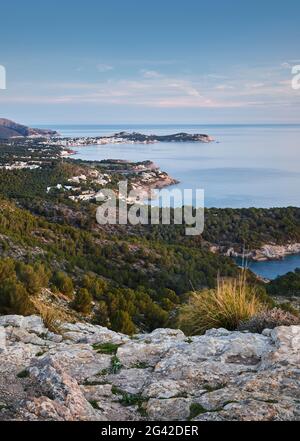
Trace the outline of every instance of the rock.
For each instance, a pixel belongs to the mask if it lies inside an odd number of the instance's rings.
[[[31,401],[26,401],[25,406],[27,410],[35,415],[44,419],[79,420],[83,420],[98,419],[92,407],[84,397],[83,393],[78,384],[74,379],[65,373],[53,359],[50,355],[39,360],[35,359],[28,370],[31,378],[36,385],[36,389],[40,394],[39,398],[34,397]]]
[[[264,354],[263,361],[264,366],[275,364],[275,365],[279,365],[279,364],[283,366],[292,365],[300,367],[300,339],[299,326],[281,326],[272,330],[271,337],[274,342],[276,349]]]
[[[45,327],[41,318],[41,317],[33,315],[25,317],[16,315],[9,315],[5,316],[0,316],[0,326],[5,326],[3,327],[11,326],[15,328],[22,328],[28,331],[36,334],[41,336],[47,334],[48,330]]]
[[[109,369],[111,362],[111,355],[99,354],[89,345],[83,344],[75,344],[73,345],[60,345],[54,348],[49,351],[53,360],[67,373],[78,381],[83,382],[88,377],[100,374],[105,369]]]
[[[104,397],[111,397],[112,395],[112,385],[110,384],[104,384],[102,385],[82,386],[81,385],[81,389],[85,397],[88,401],[99,401],[103,400]]]
[[[140,369],[134,368],[132,369],[123,369],[117,374],[113,374],[107,377],[106,376],[106,380],[113,383],[117,387],[126,392],[130,394],[137,394],[141,393],[146,385],[151,381],[152,375],[152,369]]]
[[[150,420],[171,421],[183,421],[188,419],[190,415],[190,410],[191,400],[186,398],[157,399],[151,398],[148,403],[146,407],[146,411],[148,416]]]
[[[62,336],[48,331],[39,317],[0,316],[0,400],[3,404],[0,419],[13,420],[61,420],[132,421],[145,419],[167,421],[185,420],[202,421],[231,421],[261,420],[265,421],[300,420],[300,326],[279,327],[256,334],[218,329],[212,329],[204,335],[186,338],[180,330],[158,329],[149,334],[140,334],[130,338],[102,327],[84,323],[62,324]],[[94,343],[113,343],[120,346],[110,354],[103,354],[92,348]]]
[[[170,347],[168,344],[154,344],[150,342],[148,343],[131,342],[118,348],[117,355],[121,362],[124,367],[129,368],[138,364],[146,363],[149,366],[154,367],[159,360],[160,360]]]
[[[298,421],[300,416],[299,407],[292,402],[284,400],[284,398],[280,404],[277,403],[265,402],[258,400],[250,400],[239,401],[238,403],[231,403],[225,406],[223,410],[219,414],[223,419],[231,421]]]
[[[143,394],[146,397],[153,398],[155,397],[160,399],[164,399],[171,398],[184,394],[188,389],[188,385],[186,381],[177,381],[165,379],[166,380],[155,381],[148,386],[144,389]]]
[[[177,329],[172,329],[158,328],[151,333],[149,334],[139,334],[134,337],[141,341],[145,341],[149,343],[153,343],[156,344],[161,343],[165,343],[168,341],[172,341],[172,340],[177,342],[181,341],[186,340],[186,337],[182,331]]]
[[[104,343],[111,342],[109,343],[120,344],[129,341],[129,337],[115,332],[103,327],[96,325],[95,326],[87,323],[78,323],[74,324],[68,323],[64,323],[61,327],[64,339],[72,341],[76,343],[87,343],[91,344],[100,343]]]
[[[6,336],[5,327],[4,329],[1,325],[0,327],[0,353],[5,351],[6,349]]]

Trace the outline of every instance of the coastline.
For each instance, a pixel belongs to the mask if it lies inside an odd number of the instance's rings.
[[[159,171],[159,176],[155,179],[149,183],[144,183],[140,181],[137,185],[132,184],[132,189],[138,193],[138,197],[143,201],[148,201],[155,200],[156,198],[155,190],[160,190],[168,187],[174,185],[179,184],[179,181],[170,176],[168,173]],[[133,202],[129,197],[127,202]]]
[[[61,137],[54,136],[50,139],[53,145],[61,146],[66,148],[81,147],[85,147],[93,145],[98,146],[113,144],[111,145],[120,144],[154,144],[162,142],[166,142],[170,143],[179,142],[209,143],[216,140],[210,135],[197,133],[195,134],[186,133],[182,132],[168,135],[156,135],[154,134],[148,135],[136,132],[129,133],[127,132],[120,132],[110,136],[101,136]]]
[[[222,246],[212,245],[209,250],[216,253],[218,252],[228,257],[241,258],[245,258],[254,262],[261,262],[268,261],[281,260],[288,256],[300,254],[300,243],[297,242],[284,245],[270,244],[265,244],[260,248],[251,250],[250,252],[244,253],[236,251],[233,247],[226,249]]]

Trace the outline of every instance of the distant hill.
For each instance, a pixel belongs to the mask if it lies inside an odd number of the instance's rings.
[[[14,137],[40,136],[53,136],[57,134],[57,132],[52,130],[31,128],[24,125],[19,124],[15,122],[4,118],[0,118],[0,139],[8,139]]]

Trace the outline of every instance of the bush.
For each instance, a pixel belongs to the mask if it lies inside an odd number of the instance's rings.
[[[213,328],[218,328],[222,327],[231,330],[236,330],[241,321],[245,321],[257,314],[265,308],[265,304],[257,297],[255,288],[247,285],[244,273],[237,279],[230,279],[218,281],[217,289],[206,290],[192,293],[190,298],[188,304],[183,306],[179,312],[179,327],[188,335],[196,335],[205,333],[206,330]]]
[[[261,333],[265,329],[273,329],[279,326],[283,326],[300,325],[300,318],[293,314],[289,312],[283,310],[279,308],[274,308],[271,310],[267,310],[260,313],[248,320],[241,322],[237,329],[243,331],[247,331],[255,333]]]
[[[0,289],[0,314],[13,314],[28,315],[33,313],[33,308],[30,302],[29,295],[24,286],[20,283],[15,281],[7,280],[1,284]]]
[[[92,306],[92,297],[88,290],[84,288],[81,288],[76,294],[74,300],[71,305],[75,310],[84,314],[88,314],[91,312]]]
[[[93,323],[99,325],[107,327],[110,325],[109,317],[109,313],[107,304],[103,301],[99,301],[99,302],[95,310],[93,318]]]
[[[54,275],[52,279],[52,282],[57,289],[62,293],[69,297],[72,297],[73,295],[74,288],[72,280],[67,274],[61,271],[57,271]]]
[[[124,311],[120,310],[122,311],[117,311],[113,316],[111,322],[112,327],[111,325],[112,330],[126,334],[131,335],[135,333],[136,332],[136,328],[130,317],[130,316],[127,311]]]
[[[16,268],[18,276],[21,282],[25,285],[28,292],[33,295],[39,293],[42,287],[47,287],[49,280],[46,272],[43,266],[38,264],[33,267],[25,264],[21,262],[17,264],[17,268]]]

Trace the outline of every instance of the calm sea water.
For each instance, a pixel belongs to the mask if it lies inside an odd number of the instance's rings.
[[[288,256],[281,260],[273,260],[261,262],[248,262],[248,267],[255,273],[264,278],[273,280],[277,277],[285,274],[296,269],[296,268],[300,268],[300,254],[295,254],[297,255],[292,255]],[[237,264],[241,264],[241,260],[237,260]]]
[[[210,207],[231,207],[235,208],[248,207],[300,206],[300,125],[248,126],[233,125],[183,126],[119,126],[58,126],[54,127],[64,136],[101,135],[112,134],[120,130],[137,131],[147,133],[168,134],[183,131],[193,133],[206,133],[214,137],[216,141],[208,144],[194,143],[165,143],[142,145],[130,144],[95,146],[76,148],[78,153],[73,157],[90,160],[113,159],[126,159],[134,161],[152,160],[156,163],[165,171],[181,182],[177,187],[191,189],[202,188],[205,192],[205,206]]]
[[[205,189],[205,207],[229,207],[235,208],[248,207],[266,207],[300,206],[300,125],[145,125],[98,125],[75,125],[73,126],[52,126],[64,136],[95,136],[112,134],[119,131],[136,131],[144,133],[167,134],[181,132],[209,134],[215,138],[215,142],[207,144],[193,143],[164,143],[144,145],[132,144],[81,147],[76,149],[77,153],[74,157],[86,160],[117,159],[125,159],[135,161],[152,160],[162,169],[181,182],[176,187],[182,189]],[[252,263],[252,269],[263,277],[272,278],[285,273],[300,266],[300,255],[288,257],[282,261]],[[195,201],[186,199],[187,204]]]

